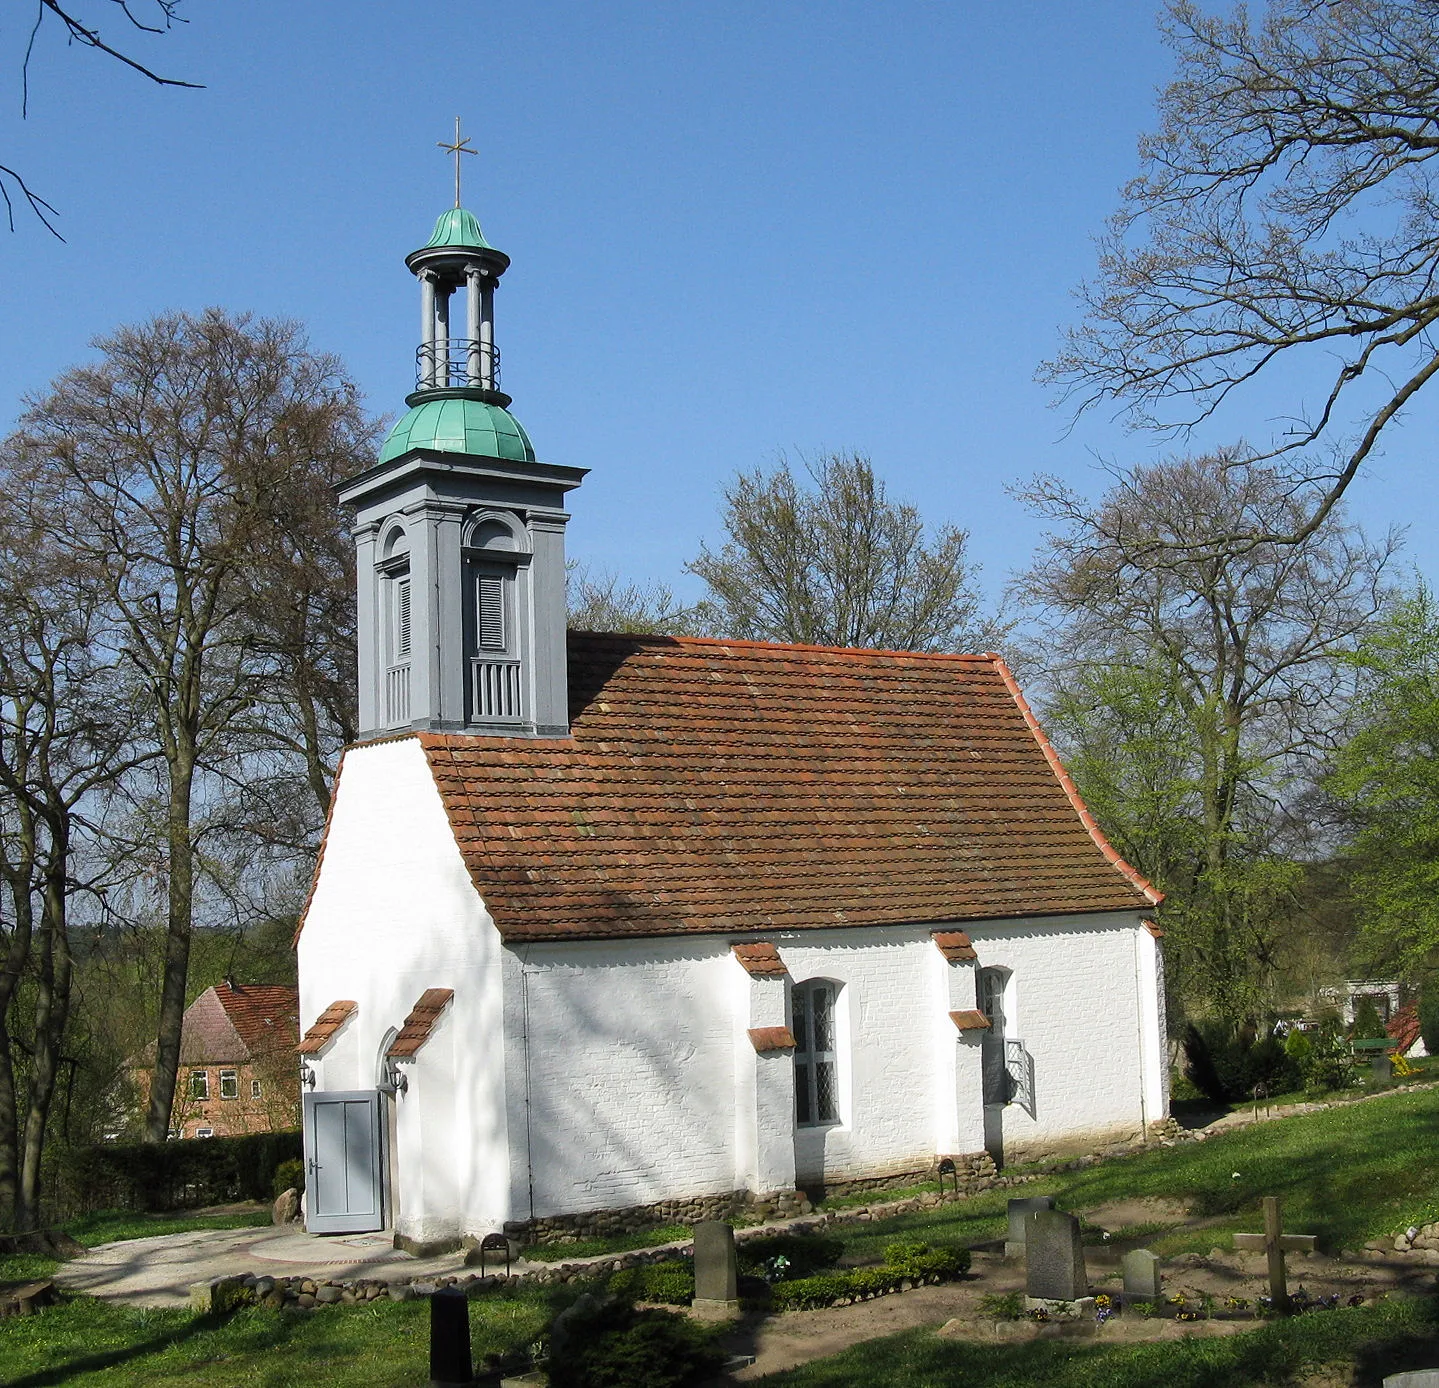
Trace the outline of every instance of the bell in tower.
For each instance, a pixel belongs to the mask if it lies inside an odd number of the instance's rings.
[[[473,152],[458,135],[450,151],[456,159],[456,206],[442,213],[428,242],[405,259],[420,284],[422,312],[415,389],[407,398],[408,411],[390,431],[375,466],[340,485],[340,500],[354,511],[357,570],[360,734],[366,738],[414,728],[491,735],[564,736],[568,734],[564,533],[564,495],[579,485],[587,470],[537,462],[529,437],[508,409],[512,398],[500,391],[499,354],[494,335],[494,294],[510,258],[486,243],[476,217],[459,205],[459,155]],[[459,300],[463,305],[464,336],[453,336]]]

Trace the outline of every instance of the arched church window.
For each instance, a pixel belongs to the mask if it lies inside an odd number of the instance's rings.
[[[1002,1038],[1006,1033],[1006,994],[1009,982],[1008,971],[997,968],[985,968],[980,971],[978,982],[979,1007],[990,1024],[989,1038]]]
[[[402,526],[395,526],[385,537],[378,566],[381,581],[380,588],[379,619],[383,628],[380,634],[385,666],[385,721],[388,726],[404,725],[410,718],[410,663],[413,645],[413,616],[408,535]]]
[[[799,1126],[820,1126],[839,1123],[839,1086],[836,1023],[837,986],[828,980],[810,980],[794,986],[791,992],[791,1030],[796,1042],[794,1055],[795,1075],[796,1121]]]

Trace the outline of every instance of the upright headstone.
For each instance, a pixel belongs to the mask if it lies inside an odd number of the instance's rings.
[[[430,1382],[433,1388],[443,1385],[470,1385],[474,1379],[471,1352],[468,1300],[463,1292],[453,1286],[437,1289],[430,1299]]]
[[[1055,1199],[1049,1195],[1008,1200],[1008,1226],[1005,1245],[1005,1258],[1024,1256],[1025,1248],[1025,1222],[1029,1214],[1037,1210],[1051,1210],[1055,1208]]]
[[[1053,1301],[1074,1301],[1089,1295],[1079,1222],[1075,1216],[1055,1209],[1040,1209],[1031,1212],[1025,1219],[1026,1264],[1026,1289],[1028,1297]]]
[[[1141,1248],[1125,1254],[1122,1260],[1123,1294],[1126,1301],[1157,1301],[1162,1298],[1160,1258],[1150,1250]]]
[[[1384,1377],[1383,1388],[1439,1388],[1439,1368],[1431,1368],[1404,1372]]]
[[[737,1266],[733,1227],[722,1221],[703,1221],[693,1227],[695,1291],[692,1307],[693,1313],[700,1319],[725,1319],[738,1315],[740,1310],[737,1289]]]

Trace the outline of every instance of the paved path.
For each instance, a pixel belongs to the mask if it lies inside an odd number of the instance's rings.
[[[320,1237],[286,1228],[262,1227],[234,1230],[204,1230],[103,1244],[60,1266],[54,1280],[68,1289],[134,1306],[172,1307],[187,1304],[189,1284],[217,1277],[253,1273],[280,1276],[310,1275],[325,1279],[406,1280],[427,1275],[454,1275],[465,1271],[461,1252],[422,1260],[393,1248],[389,1234]]]

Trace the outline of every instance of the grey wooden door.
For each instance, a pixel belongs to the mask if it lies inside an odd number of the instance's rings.
[[[311,1233],[349,1233],[379,1230],[384,1227],[384,1111],[379,1091],[306,1092],[302,1106],[307,1179],[306,1226]]]

